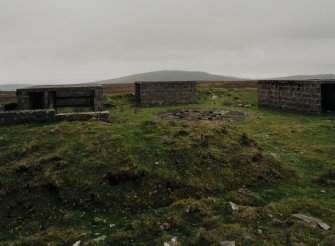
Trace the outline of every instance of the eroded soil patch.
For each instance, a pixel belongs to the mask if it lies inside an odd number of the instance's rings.
[[[163,112],[160,113],[156,115],[156,117],[164,119],[173,120],[201,120],[212,121],[231,122],[243,120],[245,118],[246,114],[241,112],[222,109],[178,109],[174,110],[171,110]]]

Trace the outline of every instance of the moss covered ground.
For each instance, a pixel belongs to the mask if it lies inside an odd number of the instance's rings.
[[[90,121],[86,122],[62,122],[47,124],[31,124],[0,127],[0,245],[71,245],[80,240],[82,245],[161,245],[176,236],[179,245],[220,245],[225,241],[235,241],[237,245],[335,245],[335,114],[312,115],[256,108],[256,89],[250,88],[227,89],[223,88],[200,88],[197,104],[154,107],[139,107],[131,94],[114,95],[110,94],[105,95],[111,115],[111,122]],[[156,118],[155,113],[178,108],[221,108],[235,110],[246,113],[246,118],[238,122],[184,121],[169,121]],[[316,224],[304,222],[290,215],[300,213],[320,219],[332,227],[325,231]],[[233,210],[230,202],[237,205],[238,209]]]

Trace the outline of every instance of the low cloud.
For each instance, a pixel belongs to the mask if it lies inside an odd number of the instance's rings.
[[[257,0],[248,2],[244,0],[211,0],[207,1],[195,0],[143,0],[139,1],[127,0],[73,0],[69,1],[35,0],[26,1],[18,0],[1,0],[0,5],[0,83],[54,83],[94,81],[147,71],[165,69],[198,70],[214,73],[256,78],[295,74],[335,73],[335,30],[332,25],[335,21],[333,11],[335,4],[333,0],[314,1],[310,0]]]

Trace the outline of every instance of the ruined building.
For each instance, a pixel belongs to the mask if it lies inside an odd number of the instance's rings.
[[[318,114],[329,111],[335,111],[335,80],[297,80],[293,81],[273,80],[260,80],[258,83],[258,103],[260,107],[267,107],[284,109]]]
[[[0,125],[5,124],[30,123],[41,123],[65,120],[73,121],[80,120],[87,120],[93,118],[101,120],[109,120],[109,111],[102,111],[103,107],[103,93],[102,86],[96,85],[58,85],[56,86],[35,86],[17,90],[17,103],[19,110],[6,110],[0,112]],[[95,112],[83,112],[59,113],[57,110],[63,107],[92,109],[91,110]]]
[[[47,109],[54,109],[57,111],[57,107],[87,107],[92,108],[92,111],[99,111],[103,110],[103,97],[102,86],[98,85],[55,85],[51,86],[34,86],[22,89],[18,89],[16,92],[18,105],[20,109],[24,110]]]
[[[196,103],[196,81],[165,81],[163,82],[135,82],[135,93],[137,102],[143,105],[167,105],[181,103]]]

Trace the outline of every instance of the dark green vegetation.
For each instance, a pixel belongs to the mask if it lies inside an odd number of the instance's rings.
[[[0,126],[0,239],[4,245],[70,245],[81,239],[81,245],[95,245],[94,239],[103,235],[107,236],[99,245],[160,245],[176,236],[180,245],[219,245],[224,241],[235,241],[239,245],[333,245],[335,241],[335,115],[315,116],[260,109],[256,107],[256,89],[201,89],[198,96],[199,102],[195,105],[143,108],[137,107],[132,95],[106,95],[112,118],[111,123],[93,121],[85,122],[65,122],[43,125]],[[166,121],[153,117],[157,112],[184,107],[203,108],[226,108],[248,113],[245,120],[233,123]],[[304,222],[292,217],[292,213],[300,213],[320,219],[330,225],[331,229],[326,231],[316,225]],[[240,206],[238,211],[232,211],[230,201]],[[238,104],[251,104],[251,108],[237,107]]]

